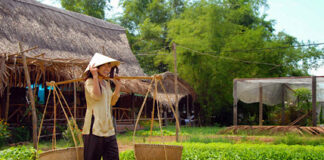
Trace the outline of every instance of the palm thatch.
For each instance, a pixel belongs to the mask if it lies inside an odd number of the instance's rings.
[[[2,96],[3,90],[8,84],[7,80],[8,82],[8,79],[9,75],[8,70],[9,69],[5,62],[5,59],[4,58],[0,58],[0,97]]]
[[[161,84],[158,85],[157,98],[160,102],[167,104],[168,102],[168,97],[173,105],[174,104],[176,103],[175,86],[175,82],[174,82],[176,74],[170,72],[166,72],[159,75],[162,75],[162,83],[166,90],[166,93],[164,93],[163,88],[159,85]],[[184,97],[189,95],[192,96],[193,100],[197,99],[196,98],[196,94],[192,87],[184,80],[178,77],[177,76],[178,86],[178,99],[180,102],[180,99]],[[153,94],[153,93],[154,92],[150,93]]]
[[[131,52],[125,32],[125,29],[118,25],[107,22],[93,17],[45,5],[33,0],[0,0],[0,53],[6,52],[13,53],[18,52],[17,43],[21,41],[25,48],[31,48],[37,45],[39,50],[27,53],[31,56],[41,53],[45,53],[44,58],[55,59],[89,59],[96,52],[103,52],[107,55],[122,62],[120,69],[120,74],[124,76],[143,76],[144,74],[135,57]]]
[[[37,73],[42,72],[43,76],[37,78],[49,81],[60,81],[79,77],[92,56],[96,52],[100,52],[122,62],[120,68],[120,75],[125,76],[143,76],[145,75],[135,57],[131,52],[125,32],[125,29],[117,25],[96,18],[73,12],[45,5],[33,0],[0,0],[0,63],[1,67],[0,74],[0,93],[7,84],[9,72],[13,77],[11,76],[12,86],[24,86],[23,79],[24,81],[22,66],[20,62],[21,58],[18,54],[14,54],[18,52],[18,42],[22,42],[24,50],[38,45],[37,50],[32,50],[26,53],[32,83],[36,81]],[[12,68],[10,71],[8,66]]]
[[[95,52],[100,52],[113,58],[121,61],[119,76],[145,76],[136,58],[132,53],[125,33],[125,29],[118,25],[114,24],[89,16],[45,5],[33,0],[0,0],[0,42],[0,97],[9,80],[11,87],[26,87],[21,57],[18,53],[19,49],[18,44],[20,41],[23,45],[23,49],[29,49],[37,46],[38,48],[25,53],[32,83],[44,83],[47,81],[61,81],[79,78],[91,58]],[[163,82],[168,93],[164,94],[160,86],[158,92],[158,100],[165,104],[168,104],[167,96],[170,98],[172,103],[175,104],[174,87],[174,75],[169,72],[163,74]],[[123,85],[121,91],[129,93],[136,93],[144,95],[148,89],[149,82],[137,80],[126,80],[121,82]],[[195,97],[193,90],[187,83],[178,78],[179,84],[179,100],[186,95],[191,95]]]

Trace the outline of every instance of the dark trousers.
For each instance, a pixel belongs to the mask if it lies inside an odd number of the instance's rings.
[[[92,128],[94,120],[94,117],[92,117],[91,127],[90,130],[90,134],[88,135],[83,135],[84,147],[84,160],[101,160],[101,157],[103,157],[103,160],[119,160],[119,155],[117,142],[116,137],[115,135],[108,137],[100,137],[92,134]]]

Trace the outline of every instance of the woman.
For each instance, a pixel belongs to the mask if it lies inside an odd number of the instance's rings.
[[[120,95],[120,81],[115,79],[113,81],[115,85],[115,89],[113,93],[111,90],[110,83],[103,79],[103,77],[108,77],[112,68],[117,66],[121,63],[116,60],[103,55],[98,53],[96,53],[91,60],[88,67],[85,71],[85,75],[87,75],[85,83],[85,94],[87,105],[86,115],[85,115],[83,131],[82,130],[84,145],[84,160],[100,160],[102,156],[104,160],[118,160],[119,158],[118,147],[114,129],[111,108],[117,101]]]

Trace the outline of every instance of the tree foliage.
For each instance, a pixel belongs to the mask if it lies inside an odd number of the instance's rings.
[[[217,117],[214,119],[220,123],[224,122],[231,122],[232,104],[232,84],[234,78],[296,76],[307,75],[310,68],[316,67],[318,59],[323,58],[323,52],[313,47],[293,47],[303,45],[293,37],[283,32],[274,33],[273,25],[273,21],[266,21],[264,16],[259,16],[259,8],[266,5],[265,1],[249,0],[235,1],[229,0],[227,1],[202,1],[193,3],[186,8],[179,18],[172,19],[168,24],[168,39],[173,42],[177,43],[178,62],[180,77],[186,80],[192,85],[199,96],[198,100],[201,105],[203,117]],[[211,118],[205,118],[206,122],[210,122]],[[172,68],[172,63],[165,61]]]
[[[110,0],[60,0],[61,2],[62,7],[68,10],[84,14],[95,17],[101,19],[105,19],[105,9],[110,10],[111,6],[109,4]]]
[[[123,15],[119,17],[119,21],[121,25],[128,29],[128,36],[131,48],[136,56],[145,72],[149,74],[153,74],[166,71],[168,69],[165,63],[157,60],[155,55],[151,55],[147,56],[146,54],[157,53],[166,51],[168,52],[171,50],[168,46],[170,42],[168,39],[168,22],[182,13],[184,9],[185,3],[183,0],[175,0],[171,1],[163,0],[122,0],[120,3],[124,10]]]
[[[274,21],[266,19],[266,15],[261,14],[260,8],[267,8],[266,0],[207,0],[197,1],[175,0],[121,0],[120,5],[124,10],[121,16],[117,18],[117,22],[127,29],[127,35],[132,51],[136,56],[145,72],[150,75],[173,69],[173,58],[171,44],[176,43],[179,76],[187,81],[194,89],[198,96],[197,101],[200,105],[200,114],[203,122],[208,123],[215,122],[229,125],[232,121],[232,90],[234,78],[296,76],[308,75],[308,69],[319,67],[317,61],[323,57],[323,51],[314,46],[303,47],[304,43],[299,41],[294,37],[283,32],[274,32]],[[105,0],[61,0],[61,4],[66,9],[86,14],[104,19],[104,11],[109,1]]]

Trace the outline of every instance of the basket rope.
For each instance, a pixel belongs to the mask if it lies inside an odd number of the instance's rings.
[[[151,143],[152,134],[153,128],[155,104],[155,100],[157,96],[157,92],[158,82],[159,82],[162,88],[164,93],[167,95],[166,92],[166,91],[163,84],[160,79],[158,79],[154,76],[149,86],[149,88],[146,94],[139,112],[137,116],[133,134],[133,144],[135,144],[135,137],[138,123],[140,118],[145,104],[149,93],[154,82],[153,102],[152,115],[150,129],[150,133],[149,142]],[[163,132],[160,114],[161,103],[158,103],[157,101],[157,106],[156,104],[158,114],[159,126],[161,134],[162,141],[164,149],[164,152],[166,160],[167,160],[167,156],[165,144],[165,136],[163,136]],[[178,129],[180,133],[180,135],[182,135],[180,129],[180,124],[177,116],[170,100],[168,96],[167,97],[168,101],[168,103],[173,113],[176,120],[176,126]],[[182,137],[180,140],[182,145]],[[159,106],[160,104],[160,108]]]
[[[62,103],[61,99],[63,99],[69,111],[69,113],[72,119],[73,125],[75,125],[75,128],[78,129],[78,127],[74,118],[73,117],[69,107],[61,91],[55,83],[53,81],[49,83],[50,89],[45,106],[42,118],[38,135],[37,146],[36,150],[38,151],[38,146],[44,120],[47,109],[48,103],[51,95],[51,91],[53,91],[54,112],[54,123],[52,139],[52,150],[55,150],[56,148],[56,109],[57,111],[56,104],[56,97],[58,100],[60,105],[63,112],[68,123],[68,127],[71,133],[73,141],[74,141],[76,153],[78,153],[76,138],[75,139],[74,133],[72,129],[72,125],[70,121],[69,120],[67,112],[66,112]],[[78,135],[80,142],[81,143],[82,143],[81,134],[79,133]],[[79,154],[76,154],[77,160],[79,160]]]

